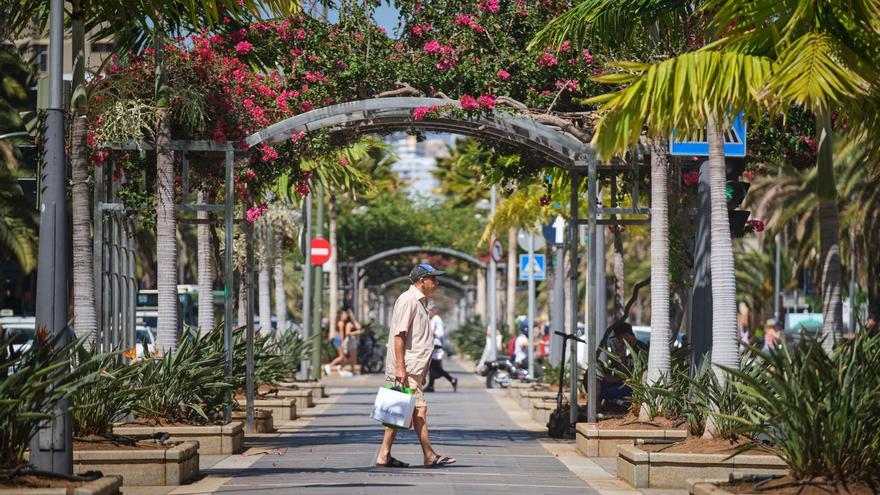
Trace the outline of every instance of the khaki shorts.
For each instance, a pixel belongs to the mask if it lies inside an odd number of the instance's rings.
[[[425,375],[408,375],[407,380],[407,388],[413,389],[413,394],[416,400],[415,405],[418,408],[427,406],[422,389],[424,384],[425,379]]]

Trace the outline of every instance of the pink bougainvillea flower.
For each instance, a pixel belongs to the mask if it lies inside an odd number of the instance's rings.
[[[298,133],[294,133],[290,138],[293,143],[299,142],[299,141],[303,139],[306,135],[305,131],[301,131]]]
[[[430,111],[430,108],[425,106],[419,106],[413,110],[413,119],[417,121],[423,120]]]
[[[256,221],[268,210],[268,206],[264,204],[259,204],[261,205],[256,205],[248,209],[246,213],[246,218],[247,222],[252,223]]]
[[[570,42],[566,40],[560,45],[559,50],[561,52],[565,52],[569,50],[571,46]]]
[[[296,191],[299,195],[304,196],[308,195],[310,192],[310,188],[307,182],[302,182],[297,185],[296,190]]]
[[[746,222],[746,229],[749,231],[759,233],[763,232],[765,229],[765,225],[763,221],[755,219],[751,219]]]
[[[499,0],[481,0],[478,4],[478,8],[483,11],[491,13],[497,13],[500,9],[500,5]]]
[[[242,41],[235,45],[236,52],[240,55],[245,55],[249,53],[253,50],[253,45],[246,41]]]
[[[266,162],[272,161],[278,158],[279,154],[274,148],[265,144],[261,146],[261,150],[262,154],[261,161]]]
[[[502,80],[506,80],[510,78],[510,74],[506,71],[502,69],[501,69],[497,71],[497,76],[501,78]]]
[[[592,63],[594,59],[592,55],[588,49],[584,49],[582,52],[582,57],[584,61],[587,65]]]
[[[552,53],[546,52],[539,57],[538,61],[539,65],[546,67],[552,67],[558,65],[558,60]]]
[[[492,110],[496,103],[495,96],[486,94],[488,95],[482,95],[477,98],[477,102],[479,106],[487,110]]]
[[[682,179],[685,186],[691,186],[697,184],[699,181],[699,173],[696,171],[690,171],[683,174]]]
[[[427,53],[439,53],[442,47],[440,43],[436,39],[428,42],[424,45],[423,50]]]
[[[754,180],[754,179],[756,175],[754,171],[750,170],[747,170],[743,172],[743,177],[750,181]]]
[[[459,102],[462,109],[466,110],[470,110],[478,108],[479,104],[473,97],[467,94],[463,94],[460,98]]]

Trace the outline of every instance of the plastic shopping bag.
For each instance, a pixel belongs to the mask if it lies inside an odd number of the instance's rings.
[[[412,389],[388,385],[379,388],[370,417],[381,422],[387,427],[398,429],[409,429],[411,426],[412,416],[415,406],[415,397]]]

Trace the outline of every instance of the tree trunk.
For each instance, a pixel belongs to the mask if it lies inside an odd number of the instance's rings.
[[[651,289],[651,340],[654,345],[650,346],[646,379],[648,384],[652,384],[668,376],[670,369],[670,349],[669,345],[670,323],[669,254],[668,204],[667,187],[669,168],[666,139],[659,138],[651,141],[651,212],[650,223]],[[643,404],[640,411],[640,419],[645,420],[650,419],[647,406]]]
[[[476,314],[480,317],[483,324],[487,325],[487,291],[486,270],[477,269],[477,281],[476,288],[477,292],[476,297]]]
[[[199,293],[198,298],[198,324],[200,333],[207,333],[214,329],[214,313],[213,290],[214,270],[210,231],[211,225],[199,223],[197,227],[197,242],[198,286]],[[197,194],[197,202],[201,204],[205,203],[206,199],[204,192],[200,189]],[[207,220],[209,214],[205,211],[197,211],[197,219]]]
[[[623,313],[625,301],[625,277],[623,244],[622,233],[616,230],[613,236],[613,243],[612,266],[615,280],[613,300],[614,312],[614,318],[619,319],[625,316]]]
[[[710,190],[710,230],[711,240],[710,245],[711,293],[713,305],[712,316],[712,332],[713,344],[711,354],[711,361],[715,366],[714,370],[720,384],[726,383],[726,375],[718,366],[738,369],[739,361],[737,339],[737,310],[733,248],[730,230],[726,200],[726,180],[723,144],[723,131],[720,123],[716,123],[715,116],[710,114],[707,127],[707,138],[709,146]]]
[[[82,0],[75,0],[73,4],[71,20],[74,63],[73,78],[74,91],[73,100],[74,111],[72,124],[71,161],[72,230],[73,250],[74,328],[78,337],[89,334],[89,345],[94,345],[97,340],[97,319],[96,312],[93,249],[91,230],[91,214],[89,195],[89,176],[86,138],[87,128],[87,101],[85,97],[84,16]]]
[[[842,334],[842,313],[839,214],[837,204],[837,192],[833,170],[832,135],[831,118],[829,112],[819,112],[816,116],[816,130],[818,147],[817,160],[817,179],[818,216],[820,232],[820,246],[822,265],[822,280],[823,326],[822,331],[823,347],[830,354],[836,339]]]
[[[271,315],[271,260],[272,256],[267,222],[263,218],[258,227],[259,259],[258,282],[258,305],[260,326],[259,329],[263,334],[272,334]]]
[[[274,267],[275,301],[276,306],[277,328],[279,333],[284,333],[287,329],[287,303],[284,280],[284,258],[283,253],[285,234],[282,228],[274,230],[274,246],[275,248],[273,260]]]
[[[516,294],[517,272],[518,263],[517,262],[517,232],[516,228],[510,228],[508,232],[507,288],[506,289],[507,298],[506,313],[506,321],[508,333],[507,338],[514,337],[518,334],[515,327],[516,307]]]
[[[158,317],[157,330],[158,347],[164,352],[176,350],[178,334],[177,256],[176,227],[176,220],[174,212],[175,192],[174,167],[174,156],[171,148],[170,109],[160,107],[157,111],[158,119],[156,144],[157,156],[157,198],[156,202],[157,258]]]
[[[330,328],[329,330],[331,339],[336,336],[336,317],[339,306],[338,271],[338,257],[336,205],[335,195],[330,193],[328,204],[328,234],[330,247],[329,272],[329,309],[328,314],[330,321]]]

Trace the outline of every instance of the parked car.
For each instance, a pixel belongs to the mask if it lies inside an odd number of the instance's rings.
[[[156,340],[155,329],[140,325],[137,325],[135,332],[135,346],[136,352],[135,359],[138,360],[143,359],[147,355],[153,355],[156,350]]]
[[[14,337],[12,348],[12,352],[25,352],[31,347],[35,338],[36,330],[36,326],[35,317],[20,317],[12,316],[0,318],[0,326],[7,332]]]

